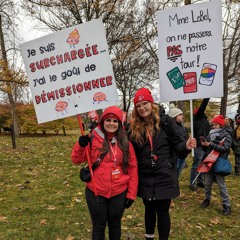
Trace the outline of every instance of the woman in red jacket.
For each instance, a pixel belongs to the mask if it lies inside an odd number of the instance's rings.
[[[75,164],[79,164],[86,161],[85,149],[88,149],[91,163],[94,164],[97,159],[101,159],[101,162],[93,172],[95,185],[97,190],[97,197],[94,193],[94,187],[92,181],[86,183],[85,195],[92,222],[92,240],[105,240],[105,229],[107,223],[109,230],[109,240],[120,240],[121,236],[121,219],[125,208],[129,208],[136,198],[138,183],[137,163],[135,153],[132,145],[129,141],[122,124],[122,110],[116,106],[112,106],[105,110],[97,127],[92,132],[91,137],[87,136],[80,136],[79,141],[75,144],[71,154],[72,162]]]

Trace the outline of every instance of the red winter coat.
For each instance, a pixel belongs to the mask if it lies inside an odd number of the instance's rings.
[[[113,159],[112,154],[108,153],[103,159],[100,164],[93,172],[94,177],[97,191],[97,194],[104,197],[109,198],[119,194],[123,192],[127,189],[127,193],[126,198],[134,200],[136,199],[137,190],[138,186],[138,177],[137,162],[134,150],[132,145],[129,141],[129,154],[128,165],[126,174],[122,172],[122,165],[123,155],[121,149],[116,145],[113,146],[114,153],[116,150],[116,158],[120,166],[121,174],[121,178],[113,180],[112,175]],[[99,158],[100,153],[98,149],[102,148],[103,142],[103,134],[99,128],[92,131],[94,136],[92,139],[91,146],[85,147],[89,150],[90,160],[92,164]],[[80,164],[88,160],[87,159],[85,153],[85,149],[80,146],[78,142],[74,146],[71,156],[72,162],[75,164]],[[93,191],[94,189],[92,181],[86,183],[87,187]]]

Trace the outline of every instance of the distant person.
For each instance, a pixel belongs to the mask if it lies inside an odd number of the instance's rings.
[[[231,118],[227,117],[225,117],[224,120],[225,128],[228,128],[228,132],[229,130],[231,134],[231,136],[233,136],[234,128],[234,122]]]
[[[93,130],[94,129],[97,127],[99,119],[99,117],[100,116],[96,115],[90,118],[90,122],[88,126],[88,131],[91,133]]]
[[[92,131],[91,138],[88,135],[79,137],[79,141],[75,144],[71,154],[72,162],[75,164],[80,164],[86,161],[86,149],[88,149],[91,163],[93,164],[98,160],[100,161],[97,168],[93,171],[97,194],[96,197],[94,193],[94,186],[92,180],[86,183],[85,194],[87,204],[91,218],[92,224],[92,240],[105,240],[105,229],[108,225],[109,233],[109,240],[121,240],[121,220],[125,208],[129,208],[136,198],[138,183],[138,176],[136,156],[132,145],[129,141],[125,131],[122,125],[122,110],[114,105],[112,107],[106,108],[101,118],[99,125]]]
[[[170,104],[169,115],[170,117],[174,118],[177,124],[177,129],[179,133],[186,141],[189,137],[189,135],[185,126],[183,125],[184,117],[182,110],[176,107],[175,106],[174,104]],[[186,154],[182,154],[181,152],[177,153],[177,172],[178,180],[180,176],[182,171],[185,166],[186,162]],[[189,149],[189,153],[191,152]]]
[[[209,133],[210,129],[210,125],[206,115],[205,110],[210,99],[206,98],[202,100],[200,107],[195,109],[193,115],[193,131],[194,139],[195,137],[197,142],[197,146],[194,150],[194,156],[192,165],[190,173],[190,188],[192,191],[196,191],[198,187],[204,188],[203,173],[202,175],[201,173],[193,185],[192,183],[197,176],[198,175],[197,168],[201,162],[204,152],[202,149],[202,147],[200,139],[201,136],[206,138]]]
[[[236,127],[233,133],[233,142],[232,146],[235,158],[235,165],[234,167],[235,175],[238,176],[240,175],[240,117],[239,115],[236,119]]]
[[[203,146],[204,154],[203,159],[209,155],[212,150],[220,152],[219,157],[227,158],[230,152],[231,145],[232,141],[231,135],[224,126],[224,118],[222,115],[218,115],[213,118],[212,123],[212,128],[209,134],[206,138],[206,141],[202,141],[201,144]],[[200,207],[205,208],[209,206],[211,201],[211,196],[212,186],[213,182],[217,182],[222,200],[223,208],[223,215],[227,215],[231,214],[230,200],[228,194],[228,192],[224,178],[224,176],[214,173],[213,169],[210,169],[210,171],[205,173],[205,199],[202,203]],[[225,137],[224,143],[221,147],[219,144]]]
[[[186,141],[178,132],[176,123],[172,118],[160,111],[160,106],[154,103],[151,93],[147,88],[141,88],[136,93],[134,99],[134,108],[132,112],[129,135],[130,140],[133,144],[137,158],[139,179],[138,196],[142,198],[145,209],[145,223],[146,239],[150,240],[154,239],[154,232],[157,224],[159,239],[162,240],[167,240],[170,232],[170,217],[169,210],[171,202],[171,199],[175,198],[180,194],[177,175],[176,162],[176,156],[175,152],[184,152],[187,154],[191,148],[196,146],[196,140],[190,138]]]

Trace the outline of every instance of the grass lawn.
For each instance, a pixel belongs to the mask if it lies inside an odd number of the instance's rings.
[[[11,144],[11,137],[7,135],[0,135],[0,239],[13,240],[91,240],[91,224],[84,196],[84,184],[78,178],[79,166],[73,165],[70,160],[71,149],[78,138],[78,134],[70,134],[66,136],[61,135],[31,136],[22,136],[17,139],[17,149],[13,150]],[[172,223],[170,239],[183,240],[215,240],[222,239],[227,240],[240,239],[240,178],[232,174],[225,178],[231,200],[232,213],[229,217],[221,215],[222,205],[217,185],[213,185],[213,194],[211,205],[206,209],[200,209],[200,205],[204,198],[204,190],[200,189],[196,192],[189,191],[189,175],[192,157],[187,158],[188,167],[184,169],[180,179],[181,195],[173,201],[171,209],[171,217]],[[122,223],[122,240],[136,239],[137,240],[144,239],[144,211],[141,199],[137,199],[130,209],[125,211]],[[232,164],[234,159],[231,154]]]

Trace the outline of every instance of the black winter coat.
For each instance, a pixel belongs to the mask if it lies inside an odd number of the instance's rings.
[[[240,138],[237,138],[237,128],[240,128],[240,126],[237,126],[234,131],[233,138],[233,142],[232,147],[235,155],[240,155]]]
[[[134,147],[138,162],[139,183],[138,192],[138,196],[146,200],[152,201],[150,200],[171,199],[177,197],[179,194],[179,187],[177,175],[176,160],[176,152],[183,152],[188,153],[188,150],[186,148],[186,142],[180,134],[178,133],[177,128],[176,121],[172,118],[166,115],[165,116],[161,116],[160,131],[153,136],[153,151],[156,156],[157,154],[156,166],[152,168],[151,159],[151,149],[149,140],[146,140],[146,143],[142,146],[138,145],[133,139],[129,138]]]
[[[199,137],[202,136],[203,136],[206,138],[209,133],[210,129],[210,125],[204,112],[205,112],[205,110],[209,101],[209,98],[204,98],[199,108],[198,107],[198,111],[194,114],[193,119],[193,129],[195,139],[196,137],[197,143],[197,147],[202,147],[201,142]]]
[[[189,135],[187,131],[186,127],[184,127],[181,123],[177,122],[176,121],[177,125],[177,129],[180,135],[187,141],[189,137]],[[190,149],[188,152],[184,151],[185,152],[181,151],[177,153],[177,157],[181,159],[184,159],[188,156],[186,155],[192,151]]]

